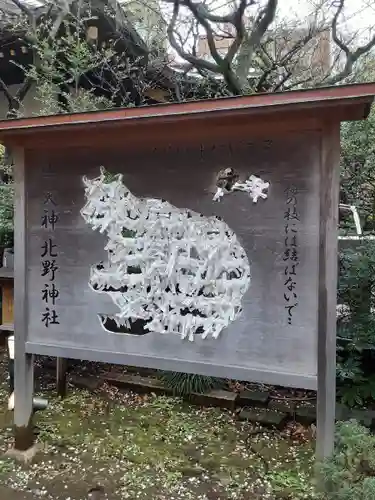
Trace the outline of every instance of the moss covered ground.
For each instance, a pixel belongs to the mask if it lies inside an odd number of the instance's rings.
[[[42,394],[50,403],[48,409],[35,415],[35,421],[43,448],[29,465],[0,455],[0,486],[9,491],[9,498],[13,500],[11,492],[18,491],[22,500],[25,492],[30,492],[33,498],[68,500],[86,499],[88,490],[98,484],[103,487],[109,499],[156,500],[251,500],[284,499],[297,500],[314,498],[311,478],[313,467],[313,446],[311,442],[294,442],[278,431],[255,428],[251,423],[238,421],[236,413],[215,408],[202,408],[190,405],[176,398],[152,395],[142,396],[130,393],[114,392],[104,386],[97,394],[71,388],[66,399],[61,401],[54,394],[53,384],[46,384]],[[1,366],[2,382],[0,392],[0,451],[4,452],[12,443],[12,415],[7,409],[6,366],[3,359]]]

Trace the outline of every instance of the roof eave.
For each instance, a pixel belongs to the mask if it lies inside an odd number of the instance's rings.
[[[180,103],[164,104],[134,108],[127,108],[71,114],[66,114],[0,121],[0,140],[15,134],[20,135],[31,131],[35,133],[39,131],[56,131],[73,127],[99,127],[118,124],[140,124],[158,122],[175,122],[183,120],[211,118],[215,116],[263,115],[273,113],[292,112],[297,111],[302,112],[307,111],[321,113],[334,109],[341,112],[331,114],[336,121],[357,120],[363,119],[368,116],[375,93],[375,84],[355,85],[278,93],[195,101]]]

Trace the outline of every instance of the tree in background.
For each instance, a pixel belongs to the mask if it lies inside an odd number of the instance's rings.
[[[26,0],[3,0],[0,4],[0,43],[7,47],[13,36],[21,40],[32,57],[23,69],[23,79],[17,91],[13,93],[0,74],[0,88],[9,102],[9,116],[13,116],[21,111],[23,101],[35,82],[42,93],[41,100],[50,102],[57,93],[58,102],[49,112],[92,109],[93,103],[89,96],[102,97],[99,106],[121,106],[145,104],[147,92],[156,87],[167,89],[166,100],[175,100],[250,93],[335,84],[351,78],[357,66],[375,45],[375,36],[366,36],[350,31],[345,22],[347,0],[316,0],[307,17],[300,19],[282,16],[280,0],[202,0],[122,0],[67,0],[63,1],[41,0],[37,3]],[[100,31],[104,28],[110,36],[102,40],[96,20],[101,18]]]
[[[355,122],[345,123],[342,128],[341,192],[342,194],[342,201],[356,206],[359,211],[364,231],[371,231],[375,229],[375,110],[372,109],[367,120],[362,122]]]
[[[13,248],[13,217],[14,213],[13,206],[13,196],[14,196],[11,172],[11,169],[7,163],[5,157],[5,148],[0,145],[0,258],[1,260],[4,248]]]
[[[163,4],[171,5],[167,32],[170,44],[179,56],[203,76],[209,79],[220,77],[225,81],[227,93],[237,95],[262,91],[286,90],[303,86],[333,85],[343,81],[352,74],[357,64],[375,45],[375,36],[370,36],[360,41],[357,33],[345,31],[345,9],[348,2],[344,0],[330,1],[324,0],[316,1],[307,19],[286,20],[280,16],[279,9],[282,3],[277,0],[237,0],[225,3],[212,0],[198,2],[191,0],[163,0]],[[203,37],[207,50],[200,51]]]
[[[342,125],[341,136],[341,196],[342,202],[355,205],[359,211],[363,228],[365,232],[375,230],[375,110],[373,107],[367,120],[359,122],[347,122]],[[351,76],[351,81],[370,81],[375,79],[375,58],[373,54],[369,54],[362,60],[357,69]],[[345,229],[345,224],[342,224],[342,228]]]
[[[161,7],[161,3],[157,0],[125,0],[120,3],[125,12],[126,11],[127,15],[144,42],[150,50],[167,50],[166,24]]]
[[[16,0],[8,0],[2,10],[0,5],[0,52],[3,47],[5,53],[9,54],[9,47],[17,47],[13,52],[23,51],[28,57],[9,61],[8,66],[15,65],[19,68],[19,87],[14,91],[11,85],[7,84],[4,76],[0,74],[0,87],[8,102],[8,117],[18,116],[24,113],[23,102],[31,89],[37,89],[37,100],[43,105],[36,114],[83,111],[111,107],[133,106],[145,104],[148,91],[154,87],[164,67],[164,50],[155,37],[149,37],[151,47],[147,46],[131,22],[141,13],[128,12],[117,1],[89,0],[76,0],[63,2],[47,1],[37,8],[31,2]]]
[[[362,404],[375,398],[375,374],[373,368],[375,360],[375,240],[366,240],[348,244],[339,252],[339,276],[338,297],[339,303],[346,306],[344,313],[340,315],[338,323],[338,389],[342,400],[349,405]],[[357,206],[365,236],[373,234],[375,226],[375,111],[373,108],[367,120],[362,122],[350,122],[342,124],[341,145],[341,202]],[[374,59],[370,53],[361,63],[351,77],[355,81],[364,81],[373,79],[375,74]],[[356,233],[351,215],[340,220],[340,233],[352,235]]]

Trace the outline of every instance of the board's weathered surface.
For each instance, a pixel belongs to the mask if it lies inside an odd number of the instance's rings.
[[[319,243],[319,175],[320,135],[310,132],[272,140],[224,144],[206,144],[186,147],[133,152],[125,147],[123,151],[76,149],[55,152],[27,153],[26,162],[28,248],[28,351],[68,357],[74,357],[184,371],[312,388],[316,386],[317,362],[318,249]],[[91,266],[108,257],[104,249],[107,240],[106,235],[95,232],[83,220],[80,211],[85,202],[82,176],[97,177],[102,164],[112,173],[124,173],[124,182],[134,195],[142,197],[163,198],[177,207],[191,209],[206,216],[219,215],[236,234],[247,253],[251,268],[251,284],[244,298],[242,315],[220,334],[219,339],[195,337],[194,343],[176,336],[153,333],[141,336],[105,333],[99,322],[98,314],[113,314],[118,311],[108,296],[93,292],[88,285]],[[218,204],[212,201],[217,171],[231,165],[244,177],[255,173],[271,183],[267,199],[254,204],[245,193],[226,195]],[[53,239],[56,267],[54,284],[59,293],[55,306],[59,324],[46,326],[41,320],[47,304],[42,300],[42,291],[50,281],[41,275],[42,247],[49,238]],[[54,230],[43,228],[41,224],[45,209],[60,214]],[[50,192],[56,205],[46,203]],[[297,304],[289,314],[288,305]]]

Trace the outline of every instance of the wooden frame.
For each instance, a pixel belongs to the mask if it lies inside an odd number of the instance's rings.
[[[15,404],[14,409],[15,437],[15,446],[19,449],[27,449],[33,444],[33,436],[31,424],[33,409],[34,376],[33,369],[33,355],[26,351],[27,319],[27,299],[26,295],[27,285],[26,232],[26,225],[25,170],[25,154],[22,148],[13,149],[14,167],[15,191],[15,258],[14,262],[15,308],[14,324],[15,336],[15,349],[14,382],[15,386],[14,395]]]
[[[24,447],[30,443],[25,437],[25,431],[29,426],[32,410],[32,353],[39,353],[68,357],[70,352],[62,345],[58,347],[30,342],[27,337],[28,319],[26,293],[27,287],[26,216],[25,183],[27,179],[24,162],[30,148],[35,150],[61,148],[62,142],[70,147],[100,144],[104,141],[115,146],[123,143],[125,134],[128,141],[134,140],[135,145],[142,143],[145,134],[150,134],[151,139],[167,146],[172,137],[189,142],[204,134],[214,138],[233,137],[240,131],[246,131],[247,136],[265,136],[270,132],[281,135],[288,131],[306,130],[319,132],[321,140],[320,177],[320,214],[318,268],[318,304],[317,319],[318,329],[317,352],[318,364],[317,369],[318,407],[317,456],[320,460],[332,452],[335,410],[335,365],[337,250],[337,235],[339,172],[339,134],[341,121],[361,119],[367,117],[375,92],[375,84],[365,84],[323,89],[185,103],[152,107],[15,120],[0,122],[0,139],[13,150],[15,165],[16,203],[15,308],[16,367],[15,372],[15,423],[19,433],[15,446]],[[74,354],[96,360],[98,355],[87,346]],[[179,361],[164,360],[163,369],[178,369]],[[113,352],[109,361],[121,363],[124,355],[120,352]],[[301,376],[297,381],[286,373],[284,382],[294,386],[301,381]],[[263,381],[265,375],[255,370],[253,375]],[[205,369],[214,375],[219,374],[207,365]],[[315,387],[315,381],[311,380],[310,388]]]
[[[323,139],[320,184],[321,197],[320,201],[319,258],[319,293],[318,330],[318,377],[317,420],[317,458],[322,459],[332,452],[335,418],[336,398],[331,396],[336,394],[336,311],[338,238],[337,229],[338,223],[340,147],[340,130],[335,123],[325,123]]]

